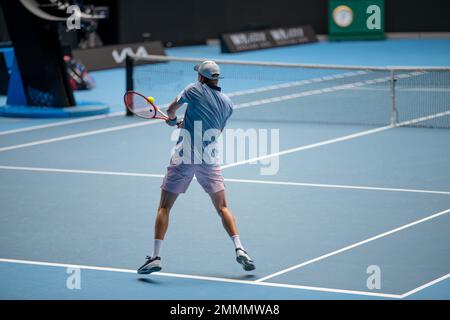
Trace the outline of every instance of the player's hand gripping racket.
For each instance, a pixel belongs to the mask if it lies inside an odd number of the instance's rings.
[[[133,91],[127,91],[124,96],[124,102],[128,110],[137,116],[146,119],[159,119],[167,121],[170,118],[156,106],[152,100],[154,100],[150,97],[148,98],[141,94],[137,92]],[[176,124],[178,127],[182,121],[178,121]]]

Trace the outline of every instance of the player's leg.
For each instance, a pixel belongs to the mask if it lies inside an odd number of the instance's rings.
[[[162,269],[161,264],[160,252],[164,237],[168,228],[170,211],[178,196],[178,193],[173,193],[162,189],[161,192],[160,200],[155,221],[154,246],[152,255],[146,257],[146,261],[138,270],[138,274],[148,274],[154,272],[160,271]]]
[[[161,190],[160,202],[158,207],[157,214],[155,221],[155,229],[154,238],[162,241],[165,235],[168,228],[170,211],[177,198],[179,194],[166,191],[167,190]],[[154,249],[152,256],[159,256],[159,249],[156,253]]]
[[[236,224],[236,221],[233,214],[229,208],[227,204],[225,189],[217,192],[209,194],[211,198],[213,204],[222,221],[223,226],[231,238],[233,242],[235,247],[236,257],[237,262],[241,264],[246,271],[250,271],[255,269],[255,265],[253,261],[245,250],[240,240],[240,238]]]
[[[236,257],[237,262],[241,264],[246,271],[254,270],[255,266],[253,261],[245,250],[241,242],[237,227],[235,218],[228,206],[226,197],[224,181],[220,166],[199,165],[195,167],[195,174],[199,183],[201,184],[205,192],[209,194],[214,206],[222,221],[223,226],[231,238],[235,247]]]
[[[161,195],[156,217],[155,221],[154,246],[152,255],[146,257],[146,261],[138,270],[138,274],[147,274],[161,270],[161,263],[160,252],[164,237],[168,228],[170,211],[177,198],[180,193],[184,193],[187,189],[193,177],[193,171],[190,165],[171,165],[169,166],[165,177],[161,186]]]
[[[236,239],[235,243],[241,246],[239,239],[238,231],[233,213],[231,211],[228,207],[226,197],[224,180],[222,175],[220,166],[199,165],[195,167],[195,175],[205,192],[209,194],[214,206],[222,221],[222,223],[229,236]]]
[[[221,190],[221,191],[209,194],[213,204],[222,221],[224,228],[230,237],[236,236],[238,235],[238,231],[235,218],[231,211],[228,207],[226,197],[225,190]]]
[[[161,193],[160,200],[155,221],[154,238],[155,239],[152,257],[159,257],[160,249],[167,230],[168,228],[170,211],[177,198],[180,193],[185,193],[189,186],[194,176],[194,171],[191,165],[180,164],[175,166],[171,164],[168,168],[161,187]]]

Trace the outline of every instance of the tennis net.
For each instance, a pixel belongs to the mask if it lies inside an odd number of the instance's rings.
[[[220,65],[223,78],[219,84],[236,106],[231,121],[265,121],[276,122],[350,124],[355,125],[391,125],[442,128],[450,128],[450,67],[384,67],[316,65],[226,60],[214,60]],[[188,84],[196,81],[196,76],[192,66],[208,59],[160,56],[149,55],[145,57],[131,56],[127,58],[127,89],[154,96],[158,105],[163,109]]]

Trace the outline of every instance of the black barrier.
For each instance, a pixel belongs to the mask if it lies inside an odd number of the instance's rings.
[[[0,53],[0,95],[6,95],[7,93],[9,78],[8,68],[7,67],[5,58],[3,53],[1,51]]]
[[[5,20],[3,13],[2,3],[0,1],[0,43],[9,41],[10,39],[7,28]]]
[[[113,41],[123,43],[141,41],[143,33],[151,33],[152,39],[158,39],[166,43],[171,42],[174,46],[205,43],[207,39],[217,38],[219,34],[243,31],[245,27],[251,25],[256,26],[265,25],[271,28],[282,26],[311,25],[317,34],[328,35],[328,1],[324,0],[229,0],[220,2],[199,0],[184,1],[176,0],[155,1],[143,0],[134,0],[130,1],[109,1],[108,5],[114,8],[114,2],[118,7],[110,12],[117,12],[117,17],[112,17],[106,22],[100,25],[99,33],[102,39],[107,39],[116,36]],[[430,3],[418,0],[392,0],[385,2],[385,20],[386,32],[450,32],[450,20],[448,16],[450,9],[450,0],[434,0]],[[117,25],[117,34],[110,30],[115,30],[113,25]],[[109,22],[113,27],[105,25]],[[355,0],[351,2],[362,2]]]
[[[160,41],[149,41],[147,42],[134,43],[119,45],[103,46],[103,47],[88,49],[80,49],[72,50],[73,57],[81,61],[85,65],[88,70],[96,70],[107,69],[126,66],[125,65],[127,55],[146,56],[150,54],[159,55],[165,55],[164,47]],[[137,62],[138,64],[143,62]]]
[[[285,28],[277,28],[254,31],[247,31],[243,32],[222,34],[220,38],[221,40],[221,45],[222,53],[231,53],[244,51],[264,49],[283,46],[300,44],[317,42],[318,41],[315,33],[312,27],[308,25],[309,26],[301,26]]]
[[[3,13],[10,37],[14,46],[15,57],[19,68],[27,104],[35,106],[52,106],[61,107],[74,106],[75,102],[72,90],[69,84],[58,33],[58,26],[56,22],[43,20],[34,15],[25,8],[20,1],[12,1],[0,0],[4,11]]]
[[[133,59],[128,56],[126,58],[126,91],[133,91],[134,87],[134,80],[133,76],[134,66],[133,68],[134,63]],[[133,114],[127,107],[126,109],[126,115],[128,116],[132,116]]]

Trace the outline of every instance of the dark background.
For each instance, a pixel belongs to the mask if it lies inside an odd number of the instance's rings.
[[[167,45],[178,45],[204,43],[206,39],[217,38],[220,33],[241,31],[247,29],[253,29],[269,27],[290,26],[310,24],[318,34],[328,34],[328,15],[327,10],[328,0],[172,0],[86,0],[83,2],[110,6],[110,19],[100,22],[99,33],[105,44],[125,43],[141,41],[143,33],[151,33],[151,40],[161,40]],[[385,0],[385,27],[387,32],[450,32],[450,0]],[[4,39],[6,33],[0,20],[0,41]]]
[[[116,0],[119,15],[118,32],[116,41],[123,42],[130,42],[142,40],[141,34],[149,31],[154,39],[179,44],[200,43],[209,38],[217,38],[219,33],[240,31],[246,28],[265,26],[272,27],[311,24],[318,34],[328,34],[328,0],[209,0]],[[450,0],[385,0],[385,27],[387,32],[432,32],[445,31],[450,32]]]
[[[7,41],[9,40],[9,36],[6,27],[6,23],[4,19],[3,13],[3,9],[0,3],[0,42]]]

